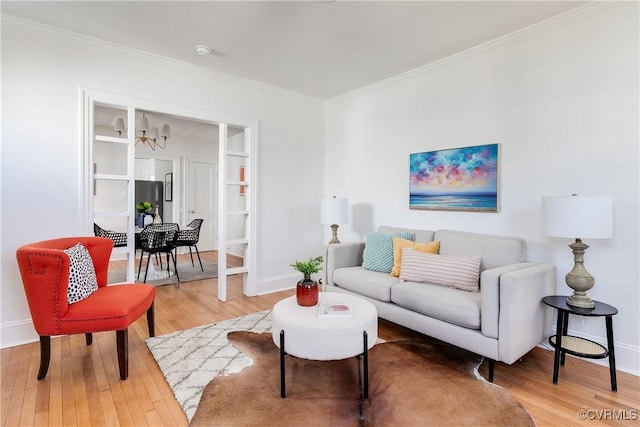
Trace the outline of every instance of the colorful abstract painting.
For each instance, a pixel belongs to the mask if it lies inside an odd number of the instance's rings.
[[[485,145],[410,154],[410,209],[477,211],[497,212],[499,205],[498,197],[499,149],[499,144]]]

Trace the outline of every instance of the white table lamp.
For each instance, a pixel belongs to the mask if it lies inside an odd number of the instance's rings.
[[[590,247],[582,242],[582,238],[604,239],[613,237],[613,231],[612,198],[607,196],[574,196],[542,197],[543,230],[545,235],[566,238],[574,238],[575,242],[569,245],[574,255],[574,267],[565,277],[567,285],[573,289],[573,295],[567,299],[567,304],[574,307],[585,308],[592,308],[596,305],[587,295],[587,291],[593,287],[596,279],[584,268],[584,252]]]
[[[325,198],[321,200],[321,223],[331,225],[332,233],[332,238],[329,243],[340,243],[337,236],[338,224],[347,224],[349,221],[349,212],[348,199],[344,198],[336,198],[335,196],[331,198]]]

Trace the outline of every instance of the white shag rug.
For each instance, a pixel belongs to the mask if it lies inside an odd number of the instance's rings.
[[[205,386],[216,376],[229,374],[238,372],[252,364],[253,360],[231,345],[227,339],[227,333],[234,331],[249,331],[259,333],[271,331],[271,311],[267,310],[237,318],[197,327],[157,337],[148,338],[145,342],[158,364],[178,401],[190,422],[198,406]]]

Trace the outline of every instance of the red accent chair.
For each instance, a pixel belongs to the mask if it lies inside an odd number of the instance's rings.
[[[108,267],[114,241],[103,237],[67,237],[29,244],[19,248],[17,252],[17,259],[34,326],[40,337],[41,360],[37,380],[45,378],[48,370],[50,358],[50,337],[55,335],[76,334],[85,334],[87,346],[92,343],[92,332],[116,331],[118,361],[121,381],[128,377],[128,327],[146,312],[150,337],[154,335],[154,307],[155,289],[153,285],[139,284],[128,284],[107,286]],[[67,295],[69,276],[70,258],[64,251],[80,242],[90,253],[96,274],[98,289],[86,298],[72,304],[68,304]]]

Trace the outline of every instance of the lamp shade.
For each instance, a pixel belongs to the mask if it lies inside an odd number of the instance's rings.
[[[158,128],[156,127],[152,127],[150,132],[148,136],[153,139],[157,139],[158,137]]]
[[[349,221],[349,212],[348,199],[344,198],[338,198],[335,197],[331,198],[325,198],[321,200],[321,223],[330,225],[337,224],[347,224]]]
[[[608,196],[574,196],[542,197],[542,221],[544,235],[580,239],[584,238],[601,239],[613,237],[613,226],[612,199]]]
[[[114,131],[117,132],[125,132],[126,128],[125,127],[125,122],[123,117],[118,117],[115,119],[114,126]]]
[[[140,131],[149,132],[150,128],[148,119],[144,116],[143,117],[139,119],[137,126],[138,129],[136,130]]]
[[[160,136],[166,138],[170,138],[171,136],[170,125],[168,124],[163,124],[161,134]]]

